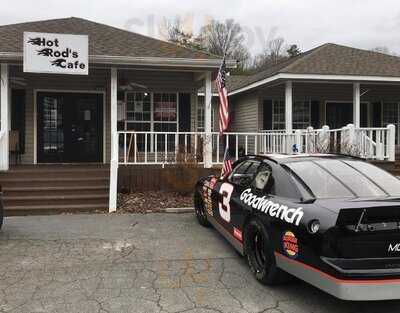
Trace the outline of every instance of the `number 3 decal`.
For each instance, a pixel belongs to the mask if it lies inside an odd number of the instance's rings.
[[[233,185],[232,185],[228,183],[223,183],[220,188],[219,192],[222,196],[222,202],[219,202],[219,213],[222,219],[226,220],[224,221],[230,222],[231,217],[230,210],[230,201],[233,190]]]

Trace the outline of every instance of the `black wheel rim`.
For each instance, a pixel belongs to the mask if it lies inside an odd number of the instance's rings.
[[[257,264],[257,267],[262,268],[262,269],[266,267],[268,261],[265,252],[265,245],[264,238],[260,230],[256,228],[254,231],[253,240],[254,258]]]

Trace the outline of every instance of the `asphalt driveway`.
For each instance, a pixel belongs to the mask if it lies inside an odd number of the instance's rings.
[[[99,312],[132,312],[136,313],[169,312],[206,313],[217,312],[266,312],[270,313],[285,312],[364,312],[399,312],[400,301],[378,302],[360,302],[356,303],[340,301],[304,283],[296,281],[287,286],[271,288],[262,286],[253,279],[244,260],[213,230],[200,227],[192,214],[150,214],[146,215],[71,215],[7,218],[3,229],[0,233],[0,312]]]

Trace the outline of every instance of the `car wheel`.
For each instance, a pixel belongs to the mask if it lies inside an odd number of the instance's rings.
[[[250,269],[257,280],[263,284],[268,285],[274,285],[283,283],[287,281],[288,274],[283,271],[276,266],[276,261],[272,245],[265,227],[259,218],[252,218],[246,225],[244,231],[244,249]]]
[[[194,206],[197,219],[200,225],[204,226],[205,227],[210,227],[211,225],[207,219],[206,210],[205,212],[204,204],[203,200],[199,192],[195,192],[194,197]]]

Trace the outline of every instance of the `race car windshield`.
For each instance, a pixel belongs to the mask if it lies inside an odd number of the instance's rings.
[[[317,198],[336,198],[356,196],[357,197],[369,197],[378,198],[400,194],[400,181],[383,171],[373,166],[363,162],[357,161],[325,160],[319,160],[315,161],[309,161],[289,163],[288,165],[309,187]]]
[[[351,166],[360,172],[367,177],[377,185],[383,190],[390,196],[400,196],[400,180],[394,176],[378,167],[365,162],[353,160],[346,160],[345,163]]]
[[[329,198],[350,197],[354,196],[350,190],[344,186],[341,182],[331,175],[325,170],[316,164],[310,161],[304,161],[300,162],[294,162],[286,164],[296,175],[304,181],[304,182],[310,189],[316,198]]]

